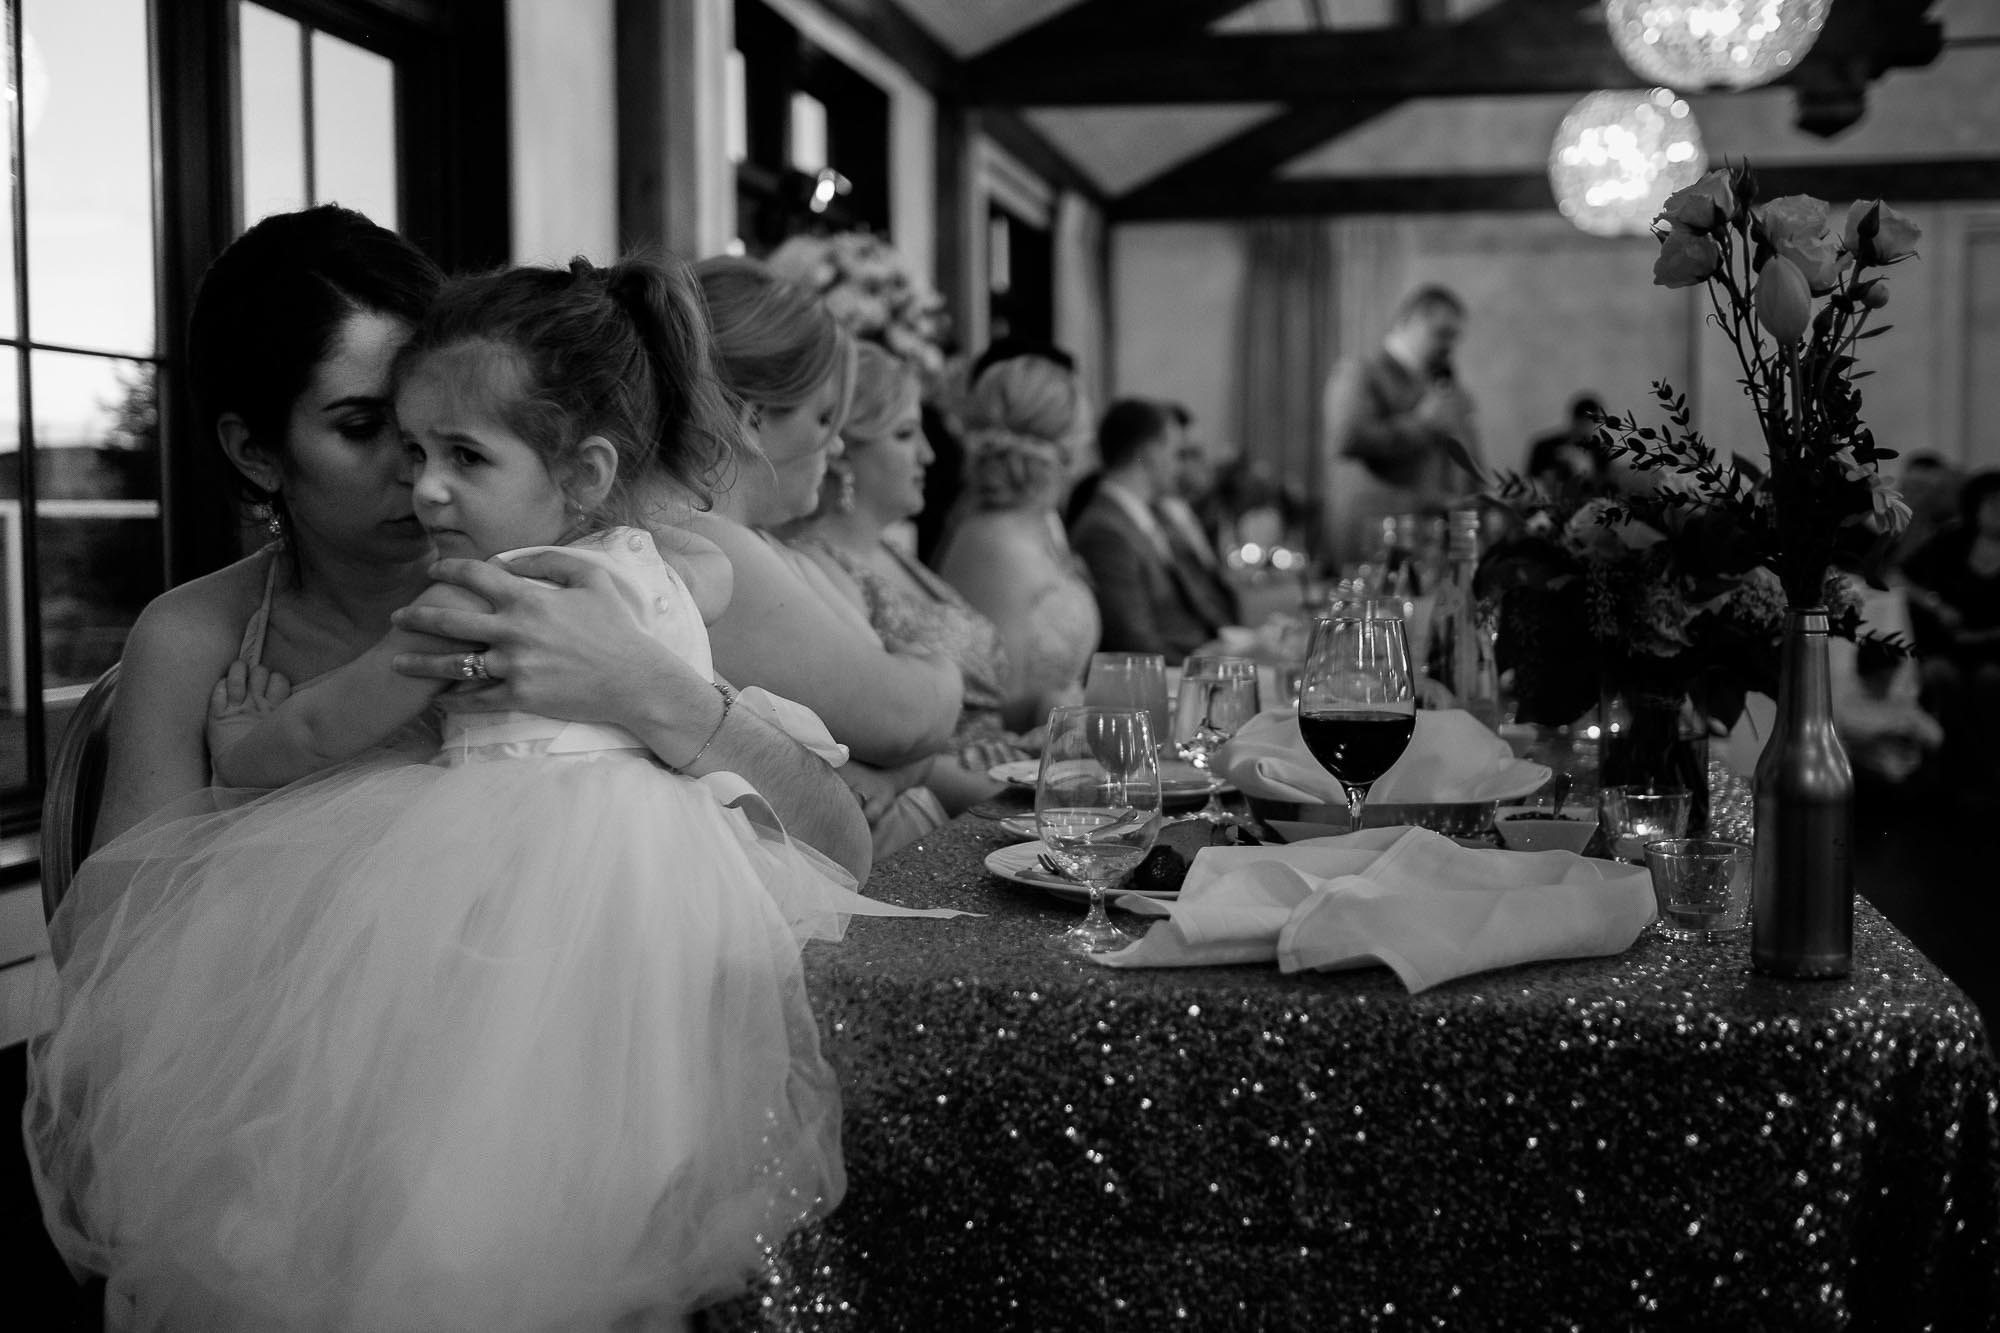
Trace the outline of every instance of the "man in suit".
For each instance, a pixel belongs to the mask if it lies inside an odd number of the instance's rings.
[[[1174,418],[1163,405],[1138,398],[1115,401],[1100,422],[1096,444],[1103,464],[1101,482],[1071,530],[1071,545],[1090,570],[1103,627],[1100,646],[1103,650],[1160,653],[1173,665],[1210,639],[1227,618],[1219,618],[1154,509],[1154,503],[1175,486]]]
[[[1171,402],[1163,404],[1174,421],[1173,442],[1174,473],[1172,487],[1154,500],[1153,507],[1202,606],[1203,617],[1224,625],[1240,622],[1238,597],[1216,547],[1214,532],[1197,513],[1195,506],[1207,502],[1213,489],[1213,468],[1202,440],[1195,434],[1193,413],[1182,404]]]

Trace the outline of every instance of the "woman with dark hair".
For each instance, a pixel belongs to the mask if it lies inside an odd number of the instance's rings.
[[[204,276],[191,324],[190,370],[204,432],[212,432],[252,496],[270,509],[280,538],[239,562],[163,594],[144,610],[127,641],[109,737],[109,766],[95,840],[100,844],[211,782],[210,712],[268,691],[273,675],[295,685],[345,665],[385,637],[392,625],[440,637],[433,651],[406,654],[396,665],[407,674],[459,682],[452,707],[472,711],[519,709],[572,720],[622,725],[670,763],[703,749],[699,771],[733,770],[762,792],[795,835],[864,877],[870,862],[864,833],[832,771],[769,723],[740,709],[721,718],[711,683],[632,627],[616,591],[595,568],[563,552],[542,553],[500,568],[470,559],[440,561],[414,514],[405,452],[389,412],[390,366],[442,281],[434,265],[406,241],[351,210],[324,206],[265,218],[231,245]],[[494,609],[406,608],[434,578],[458,584],[490,602]],[[421,726],[389,740],[415,757],[436,748],[436,731]]]

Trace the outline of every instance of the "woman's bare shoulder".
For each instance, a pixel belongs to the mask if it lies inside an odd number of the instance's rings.
[[[274,552],[260,551],[235,563],[164,592],[145,607],[133,627],[126,654],[130,657],[135,649],[179,658],[225,651],[232,658],[240,643],[245,625],[260,605]]]

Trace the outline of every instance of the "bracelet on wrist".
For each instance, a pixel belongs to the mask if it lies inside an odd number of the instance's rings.
[[[665,764],[669,770],[678,774],[684,774],[700,761],[722,730],[736,701],[736,691],[723,681],[710,681],[722,701],[721,712],[713,728],[693,755],[681,765]]]

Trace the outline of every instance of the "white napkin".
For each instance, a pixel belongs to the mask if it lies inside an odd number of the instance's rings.
[[[1409,747],[1370,789],[1369,802],[1391,804],[1471,803],[1525,796],[1542,786],[1552,774],[1546,766],[1515,758],[1508,742],[1464,710],[1418,710]],[[1307,751],[1295,715],[1288,707],[1264,711],[1243,726],[1217,755],[1217,771],[1249,795],[1287,802],[1344,806],[1347,800],[1339,784]]]
[[[1616,954],[1629,946],[1656,912],[1650,876],[1644,867],[1588,860],[1566,851],[1523,853],[1465,848],[1426,829],[1383,828],[1280,847],[1206,848],[1196,855],[1178,900],[1167,905],[1169,920],[1155,923],[1140,941],[1092,960],[1113,967],[1168,967],[1276,961],[1283,972],[1347,968],[1378,962],[1391,967],[1412,994],[1456,977],[1531,961]]]

